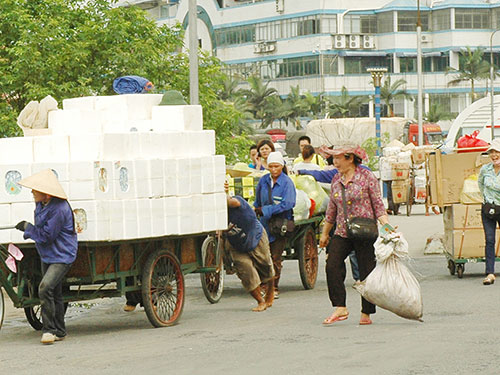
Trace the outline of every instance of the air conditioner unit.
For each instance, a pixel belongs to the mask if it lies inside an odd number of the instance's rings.
[[[333,36],[333,48],[336,49],[342,49],[346,48],[346,36],[344,35],[338,34]]]
[[[349,48],[354,49],[360,48],[360,35],[349,35],[348,39],[349,47]]]
[[[429,35],[422,34],[421,37],[421,42],[424,43],[428,43],[432,42],[432,37],[433,36]]]
[[[275,52],[276,50],[276,41],[262,41],[255,44],[254,45],[254,53],[258,54]]]
[[[363,35],[362,38],[362,45],[364,49],[371,49],[375,48],[374,36],[370,35]]]

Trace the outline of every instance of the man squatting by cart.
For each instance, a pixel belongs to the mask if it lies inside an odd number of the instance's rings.
[[[240,279],[244,287],[258,303],[258,306],[251,310],[258,312],[263,311],[272,306],[274,299],[274,278],[275,274],[267,235],[262,225],[257,218],[255,213],[251,206],[240,196],[231,197],[228,193],[228,184],[225,182],[225,190],[227,195],[228,217],[228,228],[225,234],[226,242],[225,240],[226,249],[230,254],[233,260],[237,275]],[[260,284],[267,284],[265,297],[262,296]]]
[[[61,341],[67,336],[64,318],[65,310],[62,293],[62,281],[76,258],[78,245],[77,236],[75,229],[73,212],[69,204],[65,193],[52,170],[48,169],[20,181],[19,185],[32,189],[36,206],[34,216],[34,225],[25,221],[20,221],[15,228],[24,232],[24,239],[33,239],[40,257],[43,277],[40,283],[38,292],[40,298],[43,327],[41,340],[42,344],[52,344],[56,341]]]

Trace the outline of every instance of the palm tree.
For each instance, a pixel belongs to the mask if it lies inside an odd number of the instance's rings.
[[[436,123],[441,120],[449,120],[455,117],[451,114],[451,113],[444,110],[442,108],[439,104],[435,103],[430,105],[429,111],[424,115],[425,120],[430,123]]]
[[[264,128],[268,124],[269,118],[269,114],[267,114],[267,102],[270,97],[279,95],[276,89],[268,87],[269,82],[264,84],[260,77],[252,76],[248,78],[249,89],[243,89],[239,90],[240,94],[245,98],[255,119],[261,120],[261,127]]]
[[[300,95],[300,90],[298,85],[295,87],[291,87],[290,93],[284,102],[288,105],[289,113],[289,117],[288,115],[289,120],[293,121],[297,130],[301,128],[300,123],[300,117],[307,116],[310,107],[304,97]]]
[[[447,74],[451,73],[455,73],[454,79],[448,82],[448,86],[455,86],[464,81],[470,81],[471,85],[471,97],[473,102],[475,99],[475,93],[474,89],[476,80],[488,79],[490,64],[483,60],[484,51],[479,47],[474,50],[466,46],[466,50],[460,52],[460,66],[459,70],[450,68],[447,72]]]
[[[304,99],[306,102],[309,109],[309,113],[310,117],[316,119],[323,116],[324,110],[323,92],[316,96],[314,95],[309,91],[307,91],[304,95]]]
[[[343,86],[341,90],[341,95],[336,97],[329,97],[328,100],[327,107],[328,117],[331,118],[346,117],[353,116],[358,110],[360,105],[366,100],[366,96],[350,96],[345,86]]]
[[[237,88],[241,81],[235,78],[228,75],[225,75],[222,80],[222,87],[219,92],[218,95],[221,100],[234,102],[240,93]]]
[[[395,100],[402,98],[406,99],[413,100],[413,97],[401,86],[404,86],[408,83],[403,79],[399,79],[392,84],[390,76],[387,76],[383,84],[380,89],[380,94],[381,98],[387,106],[388,112],[389,117],[394,117],[393,107],[391,103]]]

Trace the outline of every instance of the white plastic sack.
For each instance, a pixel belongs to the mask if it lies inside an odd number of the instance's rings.
[[[293,209],[294,219],[297,220],[305,220],[309,218],[309,212],[311,205],[311,201],[308,196],[304,191],[297,189],[296,190],[296,203],[294,208]]]
[[[390,311],[404,318],[409,319],[422,321],[423,310],[423,306],[420,287],[418,281],[404,264],[401,259],[408,258],[408,243],[403,237],[401,233],[391,233],[379,237],[375,243],[375,253],[377,260],[377,264],[375,268],[360,285],[356,287],[357,291],[368,301],[382,308]]]
[[[23,129],[27,128],[34,129],[39,129],[48,128],[48,112],[57,109],[57,102],[52,96],[48,95],[38,103],[38,101],[30,101],[23,109],[20,113],[17,119],[17,124]]]

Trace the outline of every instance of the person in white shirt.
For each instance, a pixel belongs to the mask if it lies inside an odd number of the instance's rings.
[[[316,154],[313,146],[309,145],[305,145],[302,150],[301,154],[303,159],[304,160],[293,165],[293,169],[294,173],[298,173],[299,170],[321,170],[321,167],[317,164],[314,163],[313,160]]]

